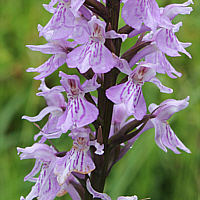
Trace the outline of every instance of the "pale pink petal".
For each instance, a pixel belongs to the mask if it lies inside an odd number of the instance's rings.
[[[114,54],[113,55],[116,65],[115,63],[115,67],[119,69],[121,72],[126,74],[129,75],[133,72],[132,71],[128,63],[125,59],[122,59],[118,57]]]
[[[161,138],[163,145],[172,150],[174,153],[179,154],[181,153],[177,150],[177,148],[181,149],[186,152],[189,153],[191,153],[191,151],[186,147],[185,146],[179,139],[175,134],[173,130],[171,128],[167,122],[165,123],[163,123],[163,125],[165,129],[165,134],[163,133],[161,137]]]
[[[173,93],[173,89],[167,87],[161,84],[160,80],[158,78],[154,77],[153,77],[148,81],[154,83],[160,90],[160,92],[165,93]]]
[[[96,80],[97,80],[97,75],[95,74],[92,79],[86,80],[82,85],[82,87],[85,93],[87,93],[87,92],[96,90],[97,88],[101,86],[101,84],[98,84]]]
[[[72,149],[68,152],[66,156],[58,160],[56,167],[54,168],[54,172],[57,176],[58,183],[61,185],[62,185],[72,172],[77,172],[83,174],[87,174],[94,170],[95,168],[95,166],[92,160],[88,155],[89,146],[87,145],[88,141],[88,138],[82,138],[78,137],[73,143],[73,145]]]
[[[103,155],[104,151],[104,144],[101,144],[96,141],[98,140],[93,140],[95,141],[89,141],[89,145],[91,146],[95,146],[96,150],[94,153],[98,155]]]
[[[138,200],[138,197],[135,195],[130,197],[126,196],[127,197],[122,196],[117,198],[117,200]]]
[[[119,34],[117,33],[113,30],[109,31],[105,33],[105,38],[110,39],[121,38],[122,40],[123,43],[127,38],[128,35],[126,34]]]
[[[87,179],[86,184],[87,189],[90,193],[91,194],[93,195],[93,198],[99,198],[103,200],[111,200],[111,199],[108,195],[104,193],[100,193],[94,190],[92,187],[89,179]]]
[[[40,74],[34,77],[34,79],[39,80],[44,78],[48,76],[58,69],[61,66],[65,63],[65,60],[67,55],[57,54],[54,55],[48,59],[45,63],[36,68],[29,68],[25,71],[30,72],[36,72],[40,73]]]
[[[118,104],[123,103],[123,99],[122,99],[121,95],[125,88],[127,87],[128,83],[123,83],[125,84],[121,84],[114,86],[113,86],[106,90],[106,94],[107,98],[114,102],[114,103]]]
[[[162,16],[163,15],[167,17],[171,20],[179,14],[190,14],[190,13],[193,9],[190,7],[185,7],[191,4],[194,4],[192,0],[188,0],[188,1],[182,4],[170,4],[166,6],[163,10]]]
[[[43,117],[52,112],[58,110],[56,111],[61,111],[62,113],[62,109],[56,106],[49,106],[45,108],[36,116],[35,117],[23,116],[22,119],[25,119],[31,122],[34,122],[39,121],[43,119]]]
[[[137,30],[140,30],[141,28],[142,23],[151,28],[151,30],[155,31],[160,21],[160,14],[159,7],[156,1],[154,0],[138,0],[136,1],[128,0],[124,5],[122,9],[122,18],[124,19],[125,23],[131,26]]]
[[[156,43],[158,48],[163,52],[172,57],[176,56],[180,56],[179,52],[185,53],[190,59],[191,57],[191,56],[184,48],[181,43],[180,43],[172,30],[164,29],[163,27],[158,33],[156,37]]]
[[[72,1],[71,2],[71,6],[75,12],[77,12],[81,6],[82,6],[85,1],[86,0],[74,0]]]

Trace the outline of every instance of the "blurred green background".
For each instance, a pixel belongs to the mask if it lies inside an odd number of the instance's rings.
[[[177,34],[180,41],[185,42],[192,42],[192,46],[186,49],[192,54],[192,61],[185,54],[178,58],[168,58],[177,71],[183,74],[181,78],[175,79],[171,79],[165,75],[160,75],[159,78],[163,84],[174,89],[174,93],[169,95],[159,93],[158,89],[150,83],[144,85],[144,95],[147,100],[147,105],[153,102],[159,104],[164,100],[168,98],[182,99],[189,95],[190,97],[190,105],[184,110],[174,115],[169,121],[172,128],[180,139],[192,152],[192,154],[188,154],[184,152],[178,156],[169,150],[167,154],[157,147],[154,141],[154,130],[150,130],[142,135],[136,142],[134,146],[121,161],[114,166],[107,180],[105,191],[114,199],[121,195],[132,195],[136,194],[140,199],[150,197],[154,200],[200,200],[200,150],[199,146],[200,140],[200,62],[200,39],[199,35],[200,31],[200,1],[196,0],[193,6],[194,10],[190,16],[179,16],[175,18],[174,22],[183,21],[183,26]],[[42,7],[42,3],[47,3],[50,1],[44,0],[25,1],[19,0],[0,0],[0,86],[0,170],[1,174],[0,181],[0,199],[5,200],[15,200],[19,199],[21,195],[26,196],[29,192],[33,184],[28,182],[23,182],[23,177],[30,172],[34,164],[34,160],[26,160],[20,161],[17,155],[16,147],[23,147],[30,146],[34,143],[33,137],[39,130],[31,123],[25,120],[21,120],[22,115],[35,116],[45,105],[44,99],[35,95],[40,82],[33,80],[34,73],[26,73],[26,69],[31,66],[36,67],[46,61],[49,56],[38,52],[33,52],[24,46],[27,44],[42,44],[46,43],[44,39],[38,37],[37,24],[45,25],[52,16]],[[60,143],[61,139],[53,141],[59,146],[60,150],[68,150],[72,147],[68,138],[64,133],[62,137],[64,142]],[[58,72],[56,72],[47,79],[47,85],[51,87],[59,84]],[[169,0],[159,0],[159,5],[164,6],[175,1]],[[65,64],[59,69],[69,73],[74,73],[75,70],[67,69]],[[69,194],[56,199],[70,199]],[[132,44],[126,43],[122,50],[126,49]],[[180,0],[176,0],[176,4],[185,2]],[[45,122],[46,117],[39,125],[42,126]]]

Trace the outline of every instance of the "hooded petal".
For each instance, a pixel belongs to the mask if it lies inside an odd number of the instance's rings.
[[[68,93],[73,95],[74,94],[75,96],[80,94],[80,91],[83,91],[82,87],[80,83],[80,79],[79,76],[75,75],[68,75],[64,73],[61,70],[59,73],[59,77],[61,77],[61,80],[60,81],[62,85],[66,91]]]

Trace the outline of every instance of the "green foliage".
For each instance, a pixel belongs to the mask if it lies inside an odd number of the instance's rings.
[[[170,151],[167,154],[157,147],[154,141],[154,129],[143,134],[136,142],[133,147],[121,161],[115,165],[108,178],[105,190],[114,200],[120,195],[138,195],[140,199],[150,197],[154,200],[162,199],[163,200],[195,200],[200,199],[200,153],[199,149],[200,137],[200,125],[199,121],[200,105],[200,39],[199,34],[200,30],[200,19],[199,15],[200,5],[200,1],[195,1],[193,6],[194,10],[190,16],[179,16],[175,18],[174,22],[183,21],[183,25],[177,35],[180,41],[193,43],[193,45],[187,49],[193,57],[192,61],[184,55],[179,58],[168,58],[177,71],[182,72],[182,77],[175,80],[168,78],[167,75],[160,75],[161,83],[174,89],[174,94],[160,94],[157,88],[150,83],[145,84],[144,89],[144,94],[147,98],[147,105],[153,102],[159,104],[164,100],[168,98],[182,99],[189,95],[190,97],[190,103],[189,107],[172,117],[170,121],[171,126],[177,135],[192,152],[192,154],[188,154],[184,152],[180,155],[176,155]],[[42,4],[50,2],[38,0],[33,1],[11,0],[2,0],[0,3],[1,10],[0,15],[1,20],[0,43],[0,50],[1,54],[0,65],[0,160],[0,169],[1,173],[0,184],[0,199],[19,199],[21,195],[27,196],[33,184],[28,182],[24,183],[23,179],[32,169],[34,161],[20,161],[17,155],[16,146],[23,147],[33,145],[33,137],[39,130],[31,123],[25,120],[21,120],[22,115],[34,116],[45,106],[45,102],[43,98],[35,95],[40,82],[33,80],[34,73],[26,73],[26,69],[31,66],[36,67],[43,63],[49,56],[37,52],[33,52],[26,48],[24,44],[44,44],[46,40],[38,37],[37,24],[45,25],[52,16],[43,9]],[[61,150],[68,150],[72,147],[66,133],[62,138],[63,143],[59,144],[60,140],[55,140],[55,142]],[[60,83],[56,73],[47,78],[47,85],[50,87]],[[65,65],[60,69],[70,74],[74,73],[75,69],[68,69]],[[173,1],[160,0],[160,5],[163,6]],[[69,199],[71,198],[67,195],[58,199]],[[177,0],[177,3],[183,3],[183,1]],[[45,124],[41,121],[40,126]],[[125,46],[124,49],[129,48]]]

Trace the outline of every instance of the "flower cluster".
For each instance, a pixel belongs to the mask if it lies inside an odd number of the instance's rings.
[[[30,192],[25,198],[21,196],[21,200],[30,200],[36,197],[41,200],[50,200],[68,193],[73,200],[89,200],[95,198],[110,200],[111,198],[103,192],[105,181],[113,165],[119,161],[132,146],[142,133],[151,128],[155,128],[155,143],[163,150],[167,152],[167,147],[177,154],[179,153],[178,148],[190,154],[190,150],[178,139],[167,121],[172,115],[188,106],[189,96],[182,100],[167,99],[159,105],[153,103],[148,106],[149,113],[148,115],[146,103],[142,90],[143,84],[154,83],[162,93],[173,93],[172,89],[164,86],[156,76],[159,72],[173,78],[181,77],[181,73],[176,71],[167,59],[165,55],[173,57],[180,56],[179,52],[184,53],[191,59],[191,55],[184,49],[192,44],[180,42],[176,36],[182,23],[173,24],[172,20],[179,14],[190,14],[192,8],[188,6],[194,2],[190,0],[182,4],[170,4],[163,8],[159,6],[155,0],[141,0],[107,1],[103,3],[96,0],[51,0],[48,5],[44,4],[44,8],[52,14],[52,18],[44,27],[38,25],[39,36],[43,36],[48,43],[41,45],[26,45],[29,49],[52,55],[46,62],[36,68],[28,68],[26,72],[35,72],[40,73],[33,78],[41,81],[37,96],[43,96],[47,105],[36,117],[25,116],[21,117],[31,122],[39,122],[48,114],[47,123],[41,128],[37,125],[40,130],[35,136],[34,140],[39,140],[30,147],[22,148],[16,148],[21,159],[35,159],[35,165],[32,170],[24,179],[35,183]],[[86,81],[82,84],[78,75],[69,75],[61,71],[59,73],[60,85],[50,88],[46,87],[45,79],[65,63],[67,64],[66,71],[70,71],[70,68],[77,68],[79,75],[85,77]],[[65,133],[74,141],[70,151],[59,152],[50,139],[58,139]],[[137,42],[123,54],[119,51],[124,41],[132,37],[137,37]],[[122,9],[121,16],[125,22],[125,26],[118,28],[120,5]],[[120,196],[117,200],[138,200],[137,196],[127,197]],[[124,79],[117,81],[117,77],[121,73],[126,74]],[[91,91],[97,91],[98,96],[92,96]],[[117,147],[119,151],[112,151]]]

